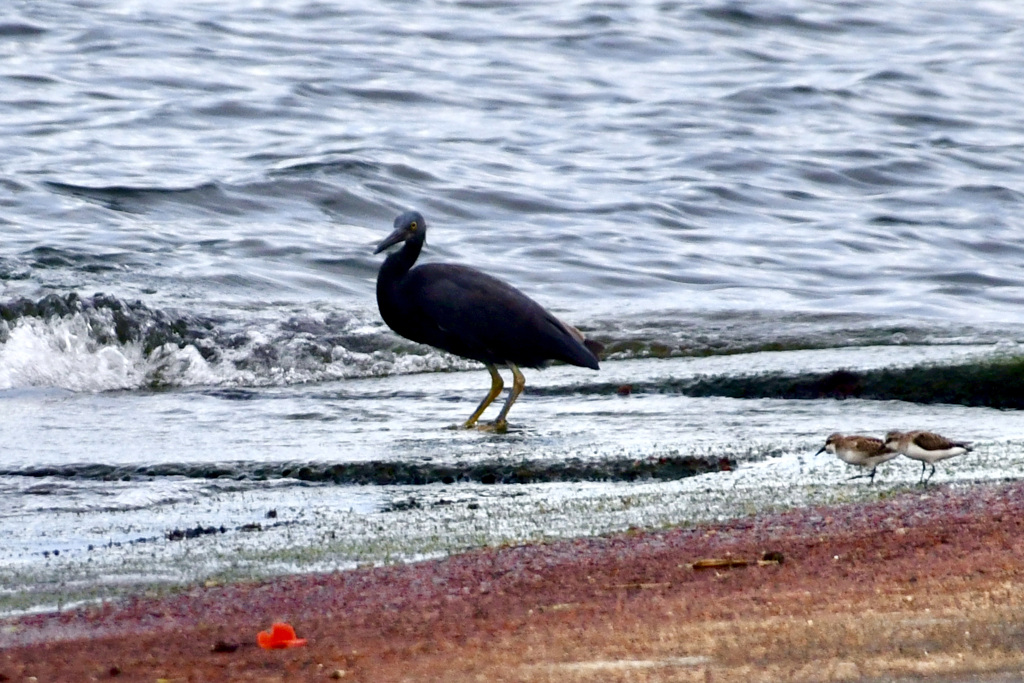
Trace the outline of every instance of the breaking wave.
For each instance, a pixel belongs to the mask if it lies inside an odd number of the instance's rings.
[[[87,392],[196,387],[226,388],[267,387],[336,380],[474,368],[475,364],[398,337],[385,327],[373,310],[351,311],[314,305],[268,306],[265,310],[210,314],[166,310],[100,293],[86,298],[73,293],[0,302],[0,390],[41,387]],[[949,346],[993,344],[995,348],[1019,348],[1020,329],[960,329],[898,326],[850,315],[793,314],[781,321],[778,316],[662,314],[659,318],[600,320],[580,328],[605,345],[605,360],[645,358],[725,356],[748,353],[877,346]],[[633,392],[676,392],[694,396],[798,398],[849,397],[954,403],[1019,409],[1024,407],[1024,362],[1013,356],[865,371],[735,374],[640,381],[630,387]],[[531,387],[531,391],[618,392],[622,385],[598,381],[566,388]]]
[[[0,390],[30,387],[51,387],[75,391],[98,391],[206,386],[269,386],[465,367],[467,363],[429,350],[405,352],[413,344],[395,344],[392,336],[379,326],[368,326],[355,316],[336,312],[283,316],[266,320],[243,321],[154,309],[141,302],[129,302],[101,293],[85,299],[70,293],[64,296],[50,295],[38,301],[22,299],[0,304]]]

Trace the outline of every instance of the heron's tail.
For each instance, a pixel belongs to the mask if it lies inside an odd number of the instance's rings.
[[[595,340],[584,338],[583,343],[586,348],[596,357],[600,358],[600,354],[604,351],[605,347],[602,343],[598,342]]]
[[[599,369],[599,355],[604,349],[604,345],[594,340],[588,339],[575,327],[559,320],[559,322],[578,344],[570,362],[583,367],[587,367],[595,370]]]

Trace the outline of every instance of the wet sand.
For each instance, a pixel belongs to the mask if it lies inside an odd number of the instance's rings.
[[[475,551],[442,560],[224,586],[207,586],[168,595],[6,620],[0,628],[0,680],[257,681],[625,681],[1014,680],[1024,669],[1024,482],[952,487],[934,486],[901,493],[881,502],[795,510],[691,528]],[[256,645],[256,633],[277,620],[290,621],[307,646],[266,652]]]

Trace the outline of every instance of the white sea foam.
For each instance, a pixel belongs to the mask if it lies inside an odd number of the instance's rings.
[[[224,386],[280,386],[312,382],[473,368],[473,363],[427,348],[423,354],[398,354],[386,349],[362,352],[320,342],[307,335],[290,335],[275,329],[247,331],[244,342],[233,347],[221,347],[214,361],[206,359],[194,345],[166,343],[147,353],[141,342],[102,341],[114,338],[112,321],[96,315],[77,313],[69,316],[45,318],[23,317],[4,329],[0,339],[0,390],[46,387],[81,392],[94,392],[164,387]]]
[[[11,327],[6,342],[0,345],[0,390],[31,387],[52,387],[80,391],[99,391],[139,387],[144,379],[144,360],[141,348],[137,345],[110,346],[98,344],[91,333],[88,322],[82,315],[46,320],[31,318],[21,319]]]
[[[60,388],[73,391],[92,392],[140,388],[157,383],[176,386],[224,382],[223,374],[209,366],[194,346],[179,347],[167,344],[146,355],[140,343],[103,343],[98,340],[85,316],[76,314],[61,318],[23,318],[10,327],[6,341],[0,345],[0,390],[40,387]]]

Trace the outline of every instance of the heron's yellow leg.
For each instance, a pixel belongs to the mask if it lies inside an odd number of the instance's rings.
[[[525,386],[525,378],[522,373],[516,365],[512,363],[507,363],[513,374],[513,385],[507,400],[494,423],[496,429],[503,429],[507,427],[506,417],[511,407],[523,390]]]
[[[462,426],[467,429],[472,428],[485,410],[495,399],[499,395],[503,388],[503,381],[495,366],[488,363],[486,366],[491,375],[492,381],[491,389],[481,402],[473,413]]]

